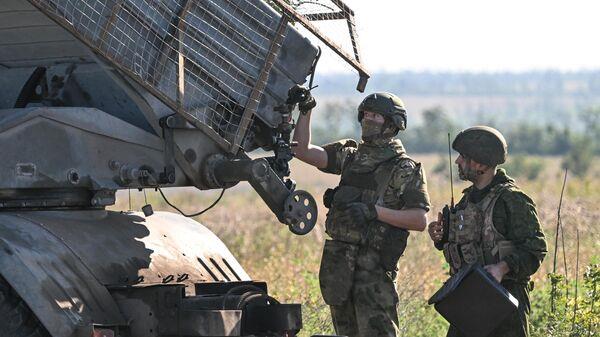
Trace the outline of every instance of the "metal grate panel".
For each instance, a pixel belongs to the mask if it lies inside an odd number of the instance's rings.
[[[336,53],[359,73],[360,79],[356,89],[362,93],[365,89],[369,76],[367,71],[362,62],[358,37],[355,21],[355,12],[341,0],[268,0],[276,8],[280,8],[290,17],[292,21],[298,22],[329,48]]]
[[[27,0],[121,71],[136,81],[193,125],[203,130],[225,149],[233,153],[243,147],[246,133],[257,111],[265,110],[261,117],[274,128],[279,122],[274,107],[284,102],[287,91],[294,83],[303,83],[316,52],[307,51],[314,48],[289,25],[288,21],[299,22],[360,72],[363,90],[368,76],[361,63],[354,25],[354,13],[340,0],[299,1],[281,0],[146,0]],[[313,22],[325,20],[344,20],[349,30],[352,53],[317,28]]]
[[[268,74],[278,51],[272,48],[273,41],[280,40],[284,37],[287,25],[278,31],[281,21],[281,15],[260,0],[208,0],[204,1],[176,0],[28,0],[35,6],[129,76],[141,84],[171,108],[184,116],[189,122],[205,131],[227,149],[234,152],[240,147],[247,129],[260,101],[268,79]],[[253,106],[255,110],[244,113],[248,106]],[[259,76],[266,71],[266,77]],[[261,79],[266,83],[256,83]],[[265,62],[271,56],[271,62]]]

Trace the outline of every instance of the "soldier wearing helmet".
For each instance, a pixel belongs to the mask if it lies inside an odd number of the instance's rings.
[[[362,128],[361,142],[347,139],[321,146],[310,144],[310,125],[311,109],[317,104],[305,89],[294,88],[291,90],[305,90],[306,99],[299,103],[300,114],[293,139],[299,143],[294,152],[297,158],[316,167],[325,172],[342,175],[338,186],[325,192],[324,203],[329,209],[325,223],[326,231],[330,238],[325,244],[319,275],[321,290],[325,302],[330,305],[333,322],[337,334],[351,337],[398,336],[398,297],[395,287],[396,265],[406,246],[409,230],[422,231],[426,228],[426,213],[429,209],[429,198],[427,193],[425,176],[421,165],[408,156],[400,140],[394,137],[407,126],[406,112],[403,102],[396,96],[390,93],[375,93],[367,96],[358,107],[358,120]]]
[[[443,223],[442,215],[438,213],[438,220],[430,223],[428,231],[436,247],[442,251],[452,274],[465,265],[479,263],[520,302],[517,312],[503,321],[489,337],[521,337],[529,335],[528,319],[530,310],[529,293],[531,289],[530,276],[536,272],[547,252],[545,237],[541,229],[534,202],[516,185],[515,181],[506,174],[505,170],[496,167],[506,161],[507,153],[507,143],[499,130],[485,126],[476,126],[464,130],[458,134],[452,144],[452,148],[460,154],[456,160],[460,179],[472,182],[472,186],[464,190],[462,198],[451,212],[448,225]],[[452,325],[446,336],[453,337],[462,336]]]

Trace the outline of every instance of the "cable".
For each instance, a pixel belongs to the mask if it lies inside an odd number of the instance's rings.
[[[162,191],[161,188],[157,187],[157,189],[166,203],[170,206],[176,210],[182,215],[186,217],[193,217],[201,215],[215,206],[221,199],[224,194],[226,188],[223,188],[218,198],[209,206],[205,209],[196,213],[191,214],[187,214],[182,211],[168,200]]]
[[[320,46],[318,46],[317,53],[310,70],[309,90],[312,90],[313,88],[313,82],[316,71],[316,68],[321,56],[322,52]]]

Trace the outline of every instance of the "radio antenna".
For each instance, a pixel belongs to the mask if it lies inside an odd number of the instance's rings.
[[[450,178],[451,198],[451,208],[454,208],[454,204],[453,185],[453,176],[452,165],[451,148],[450,133],[448,131],[448,148],[449,166]]]

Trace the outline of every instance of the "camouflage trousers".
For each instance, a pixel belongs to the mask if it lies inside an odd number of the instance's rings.
[[[350,297],[344,304],[330,307],[336,334],[349,337],[398,337],[398,296],[395,285],[396,272],[385,271],[382,267],[361,261],[370,258],[359,256],[354,278],[354,282]]]
[[[488,337],[529,337],[529,322],[528,322],[530,310],[529,292],[528,285],[511,282],[502,282],[502,284],[519,302],[518,311],[505,319]],[[447,337],[463,337],[458,330],[451,326],[450,326]]]

